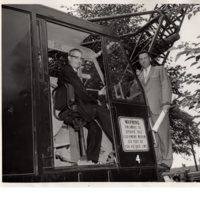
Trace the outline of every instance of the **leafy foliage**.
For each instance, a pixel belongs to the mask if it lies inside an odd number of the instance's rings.
[[[189,107],[189,109],[194,109],[199,112],[200,108],[200,89],[196,89],[195,91],[185,91],[184,92],[183,87],[187,85],[191,85],[195,87],[199,85],[200,79],[200,41],[199,41],[191,43],[187,42],[177,46],[172,49],[175,50],[179,50],[179,51],[176,56],[176,61],[182,57],[184,58],[185,56],[185,60],[184,60],[187,65],[188,66],[181,66],[179,65],[174,68],[169,70],[170,71],[175,71],[172,73],[176,74],[176,79],[172,79],[173,82],[174,80],[174,87],[176,87],[176,89],[174,89],[176,95],[177,94],[178,94],[177,101],[180,106],[185,107]],[[186,72],[191,68],[195,70],[192,70],[198,73],[190,73]],[[183,92],[180,91],[182,90]]]
[[[200,139],[200,130],[198,127],[200,123],[193,122],[195,118],[200,117],[200,115],[195,116],[193,117],[187,113],[183,112],[180,108],[181,107],[185,107],[194,108],[195,104],[196,104],[194,100],[194,99],[199,97],[196,95],[192,96],[190,91],[187,91],[183,92],[183,85],[181,85],[185,82],[189,83],[191,80],[191,74],[186,75],[186,67],[183,67],[179,65],[175,66],[177,67],[172,67],[168,69],[168,72],[171,78],[171,79],[173,94],[175,94],[178,96],[174,99],[173,104],[174,105],[170,110],[170,121],[172,138],[173,148],[174,152],[179,153],[183,153],[187,155],[191,155],[192,151],[191,150],[191,144],[194,145],[199,145]],[[197,90],[195,94],[200,92]]]
[[[189,4],[188,17],[189,21],[190,20],[192,16],[196,15],[196,13],[200,12],[200,4]]]
[[[200,111],[200,91],[199,87],[200,77],[200,44],[200,36],[198,36],[196,42],[183,42],[179,45],[170,49],[178,51],[178,52],[175,58],[175,62],[182,58],[185,62],[185,66],[178,65],[174,67],[169,67],[168,72],[170,75],[172,82],[173,93],[177,95],[176,99],[174,100],[175,108],[171,109],[170,114],[170,119],[172,134],[173,148],[176,153],[183,153],[190,156],[192,152],[191,145],[199,145],[200,133],[199,127],[200,123],[194,122],[194,119],[200,117],[200,114],[193,117],[188,114],[182,111],[177,107],[186,107],[195,110],[196,112]],[[200,5],[191,5],[187,16],[190,21],[192,16],[196,15],[196,13],[200,11]],[[190,85],[194,89],[197,85],[197,89],[193,91],[185,90],[185,87]],[[191,73],[189,69],[195,69],[196,74]]]
[[[193,120],[194,118],[188,114],[182,111],[177,106],[173,108],[172,108],[170,112],[170,123],[171,127],[172,135],[173,148],[174,152],[179,153],[183,153],[189,156],[190,156],[192,152],[191,149],[191,145],[200,145],[200,130],[198,127],[199,124],[194,122]]]

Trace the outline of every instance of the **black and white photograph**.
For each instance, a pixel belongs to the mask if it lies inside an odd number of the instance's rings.
[[[63,1],[46,1],[42,2],[26,3],[4,1],[1,5],[2,64],[1,73],[2,127],[1,142],[2,184],[17,183],[112,183],[173,184],[198,184],[200,180],[200,30],[200,3],[196,2],[140,2],[131,1],[123,2],[77,2]]]

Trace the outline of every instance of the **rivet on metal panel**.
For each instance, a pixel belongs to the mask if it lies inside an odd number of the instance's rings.
[[[81,182],[81,178],[82,172],[78,172],[78,182]]]
[[[12,106],[10,106],[7,111],[8,111],[8,112],[13,114],[14,110],[14,107]]]
[[[112,173],[109,169],[107,172],[108,180],[108,182],[112,181]]]
[[[141,161],[140,158],[139,154],[138,153],[136,156],[136,161],[139,165]]]

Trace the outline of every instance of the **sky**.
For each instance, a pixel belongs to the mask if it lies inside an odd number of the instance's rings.
[[[138,1],[131,0],[125,1],[120,0],[116,1],[110,0],[100,0],[102,1],[96,0],[72,0],[56,0],[58,1],[43,0],[41,4],[60,10],[64,12],[66,9],[60,7],[63,5],[71,6],[75,3],[144,3],[144,7],[148,10],[153,10],[154,7],[156,3],[163,3],[163,1],[151,1],[151,3],[146,3],[147,1],[142,0]],[[179,44],[183,41],[189,41],[193,42],[197,40],[197,36],[199,36],[200,34],[199,24],[200,18],[200,13],[197,13],[197,15],[192,17],[191,20],[185,19],[181,28],[180,33],[180,40],[175,43],[175,46]],[[183,162],[187,166],[195,164],[192,157],[187,157],[182,155],[178,155],[174,154],[174,161],[172,167],[181,167]],[[21,3],[40,4],[41,2],[42,1],[36,0],[29,0],[25,1],[13,0],[3,0],[1,1],[4,5],[4,3]],[[164,3],[200,3],[200,0],[194,0],[190,1],[182,0],[176,0],[172,1],[164,1]],[[197,153],[196,155],[198,164],[200,164],[200,148],[195,147],[195,149]],[[184,59],[186,58],[182,57],[175,63],[178,64],[184,64],[186,63]],[[195,69],[190,69],[191,72],[197,74],[195,73],[200,73],[200,70],[199,72]],[[172,52],[169,54],[175,58],[176,52]],[[198,114],[193,110],[192,112],[187,110],[186,111],[191,113],[192,114]],[[188,89],[191,90],[195,87],[189,85]]]

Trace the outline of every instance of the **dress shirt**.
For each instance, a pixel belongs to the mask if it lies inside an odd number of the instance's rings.
[[[151,68],[151,64],[150,66],[144,69],[143,69],[145,84],[147,82],[147,78],[149,74]]]

